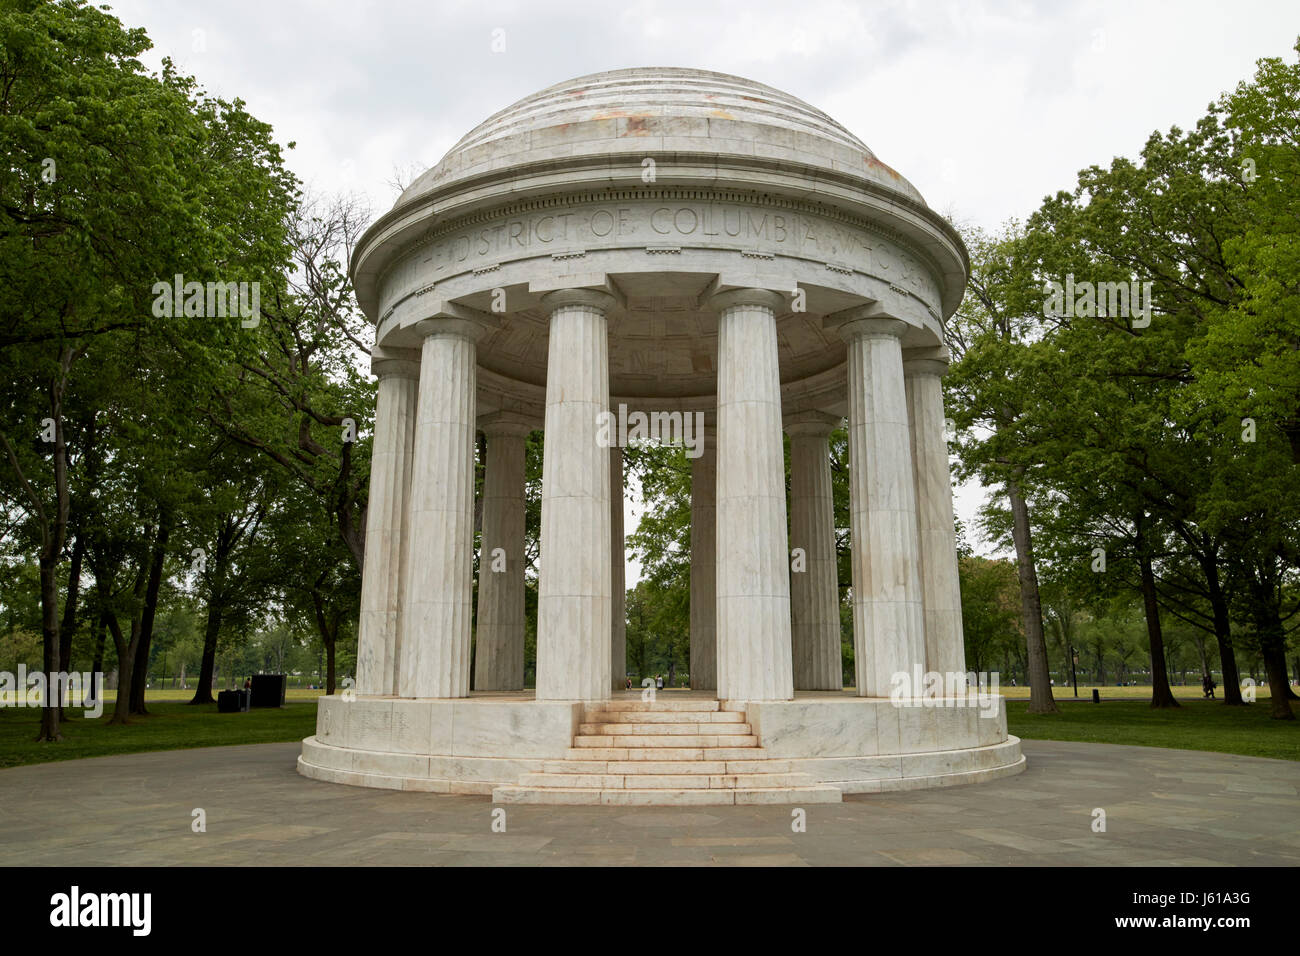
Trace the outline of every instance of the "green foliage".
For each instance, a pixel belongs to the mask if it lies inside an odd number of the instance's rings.
[[[1020,629],[1020,605],[1016,567],[1013,562],[966,555],[958,563],[962,603],[962,620],[967,668],[982,672],[1002,669],[1007,659],[1021,660],[1023,656],[1023,634]]]

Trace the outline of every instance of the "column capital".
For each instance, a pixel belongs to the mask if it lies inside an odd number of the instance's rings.
[[[950,364],[950,352],[943,345],[923,348],[903,350],[903,366],[905,375],[911,377],[923,375],[932,375],[940,377],[946,374]]]
[[[708,308],[720,312],[737,307],[757,307],[770,309],[776,315],[786,310],[787,300],[786,295],[777,291],[759,288],[740,288],[714,293],[707,296],[703,304]]]
[[[480,416],[477,423],[477,428],[490,438],[497,436],[511,436],[525,438],[533,431],[542,427],[537,422],[527,416],[515,412],[505,411],[497,411]]]
[[[426,338],[437,335],[448,335],[462,337],[476,343],[490,330],[490,326],[475,320],[456,317],[438,316],[420,320],[414,327],[416,333]]]
[[[595,309],[606,314],[619,304],[617,298],[608,292],[600,290],[583,288],[573,288],[552,291],[544,294],[541,299],[541,305],[548,314],[553,314],[556,310],[568,306],[583,306]]]
[[[420,350],[410,349],[382,348],[375,347],[371,354],[371,373],[379,379],[392,377],[418,380],[420,367]]]
[[[825,316],[823,320],[823,328],[836,330],[847,341],[852,341],[858,337],[889,338],[901,339],[903,335],[911,326],[907,322],[885,310],[880,303],[874,302],[853,307]]]
[[[783,423],[784,430],[791,436],[801,436],[826,437],[840,425],[842,420],[830,414],[814,410],[793,413],[785,417]]]
[[[430,315],[414,324],[414,331],[424,337],[435,335],[457,335],[476,342],[489,332],[502,327],[503,321],[500,315],[483,311],[449,301],[431,303]]]

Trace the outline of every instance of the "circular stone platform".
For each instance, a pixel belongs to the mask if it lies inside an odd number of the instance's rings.
[[[633,691],[599,703],[533,701],[520,694],[478,694],[458,700],[347,699],[337,696],[319,698],[317,734],[304,741],[298,772],[315,779],[359,786],[448,793],[493,794],[499,802],[704,804],[837,801],[841,793],[874,793],[980,782],[1020,772],[1025,768],[1019,739],[1006,733],[1005,701],[1000,697],[983,698],[984,707],[954,706],[954,699],[893,701],[830,693],[800,692],[792,702],[717,702],[704,693],[665,691],[650,703]],[[626,721],[616,725],[585,721],[588,714],[622,714]],[[749,733],[731,735],[742,747],[715,732],[730,724]],[[696,733],[650,734],[679,726]]]

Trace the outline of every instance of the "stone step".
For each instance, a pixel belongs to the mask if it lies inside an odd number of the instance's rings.
[[[689,736],[712,735],[752,735],[752,729],[748,723],[688,723],[684,722],[658,723],[622,722],[624,723],[583,723],[579,725],[579,735],[586,736],[630,735],[678,735]]]
[[[790,760],[768,759],[764,760],[718,761],[705,759],[698,761],[633,760],[625,761],[605,761],[604,773],[632,775],[647,774],[694,774],[698,773],[725,774],[790,773],[793,766]],[[702,771],[695,767],[710,768]]]
[[[571,760],[639,761],[743,761],[768,759],[768,753],[761,747],[725,747],[703,748],[669,747],[606,747],[583,746],[570,748],[565,757]],[[634,738],[642,742],[648,738]],[[575,738],[575,741],[591,738]]]
[[[519,785],[524,787],[619,789],[768,789],[812,786],[814,782],[810,775],[803,773],[684,774],[636,774],[527,772],[520,776]]]
[[[506,785],[493,788],[493,802],[504,804],[590,805],[699,806],[774,804],[798,804],[841,803],[841,791],[836,787],[825,785],[798,787],[743,789],[710,788],[646,789],[531,787],[516,785]]]
[[[586,705],[610,712],[661,711],[679,711],[716,712],[721,710],[719,701],[688,698],[684,699],[675,699],[660,697],[653,701],[643,701],[639,699],[614,699]]]
[[[778,759],[732,761],[700,760],[598,760],[575,758],[570,759],[543,761],[542,772],[553,773],[599,773],[627,775],[632,774],[725,774],[748,773],[793,773],[793,761]],[[586,755],[592,751],[581,751]]]
[[[551,773],[664,774],[723,774],[729,772],[727,762],[707,760],[646,760],[640,761],[618,760],[574,759],[543,761],[542,772]],[[789,767],[775,768],[776,771],[784,771]],[[751,762],[731,762],[735,765]]]
[[[758,746],[758,738],[752,734],[720,735],[643,735],[621,734],[617,735],[579,735],[574,738],[574,746],[580,748],[736,748]]]
[[[738,711],[715,711],[711,712],[699,711],[632,711],[620,712],[601,709],[587,709],[582,719],[584,723],[685,723],[732,724],[745,722],[745,713]]]

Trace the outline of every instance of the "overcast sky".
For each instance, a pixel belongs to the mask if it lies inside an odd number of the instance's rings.
[[[254,116],[272,124],[281,143],[296,142],[287,163],[313,190],[363,193],[377,215],[397,198],[388,181],[434,164],[460,137],[488,115],[537,90],[571,77],[629,66],[684,66],[738,74],[787,91],[832,115],[911,181],[938,212],[989,228],[1033,212],[1044,195],[1073,186],[1079,168],[1138,152],[1152,130],[1192,125],[1212,99],[1252,75],[1255,59],[1287,56],[1300,30],[1300,4],[1296,0],[1212,2],[991,2],[752,0],[743,3],[612,0],[597,3],[525,2],[301,2],[297,0],[126,0],[109,4],[126,25],[144,27],[156,45],[145,64],[155,69],[166,55],[216,95],[244,98]],[[958,494],[958,512],[969,519],[979,505],[980,490],[968,487]]]

